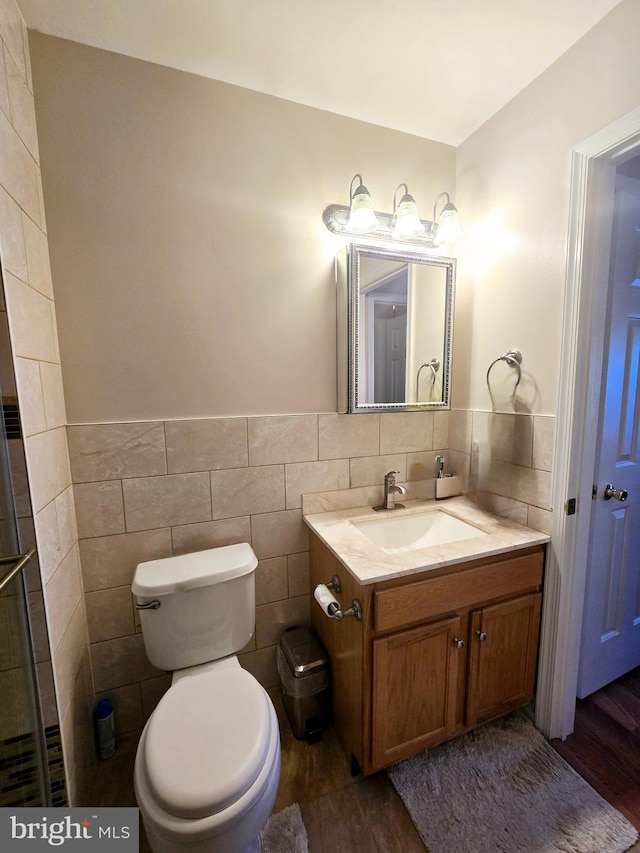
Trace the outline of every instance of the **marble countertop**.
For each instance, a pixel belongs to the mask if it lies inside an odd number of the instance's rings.
[[[395,512],[405,514],[436,510],[440,510],[479,528],[479,536],[461,541],[391,554],[375,544],[351,523],[355,520],[359,522],[370,519],[380,520],[381,514],[373,511],[371,506],[303,515],[305,522],[357,580],[363,585],[503,553],[549,542],[550,536],[505,518],[494,516],[482,510],[465,496],[441,501],[403,501],[406,508]]]

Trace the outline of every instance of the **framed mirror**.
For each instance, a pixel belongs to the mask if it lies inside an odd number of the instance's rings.
[[[441,409],[450,407],[450,376],[455,278],[455,259],[422,253],[350,243],[338,256],[336,264],[338,311],[338,411],[348,413]]]

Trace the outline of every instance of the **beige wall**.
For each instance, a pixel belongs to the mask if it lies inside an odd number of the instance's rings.
[[[40,166],[26,29],[13,0],[0,0],[0,240],[4,285],[23,429],[30,492],[56,690],[56,696],[41,682],[50,702],[56,702],[62,733],[69,796],[72,803],[82,801],[93,762],[93,747],[90,718],[93,690],[75,514],[65,427],[66,421],[49,256],[41,186]],[[29,532],[22,530],[22,546],[29,546]],[[45,708],[45,720],[51,721],[50,709]]]
[[[331,202],[346,202],[353,173],[361,171],[379,209],[390,210],[395,186],[405,180],[427,216],[437,192],[454,189],[455,153],[453,148],[236,87],[33,32],[32,53],[53,268],[59,306],[59,329],[69,421],[88,422],[336,411],[335,302],[332,261],[341,242],[321,224],[322,209]]]
[[[523,353],[523,382],[518,391],[517,410],[548,414],[556,413],[565,271],[571,148],[640,105],[640,53],[637,46],[640,29],[640,4],[635,0],[625,0],[550,68],[457,149],[457,199],[468,235],[459,255],[453,396],[456,407],[490,410],[491,406],[484,375],[491,361],[515,346]],[[503,363],[492,371],[501,405],[509,408],[510,402],[505,391],[512,373]]]

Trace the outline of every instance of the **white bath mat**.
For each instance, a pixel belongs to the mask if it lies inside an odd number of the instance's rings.
[[[308,840],[307,835],[298,804],[294,803],[270,817],[262,833],[262,853],[308,853]]]
[[[586,853],[623,853],[638,840],[638,834],[632,825],[563,760],[531,723],[517,715],[485,726],[391,767],[387,773],[430,853]]]

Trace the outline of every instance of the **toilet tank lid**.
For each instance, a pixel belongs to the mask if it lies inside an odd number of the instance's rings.
[[[134,595],[142,597],[169,595],[176,592],[210,586],[254,572],[259,562],[249,543],[240,543],[177,556],[143,562],[137,565],[131,587]]]

